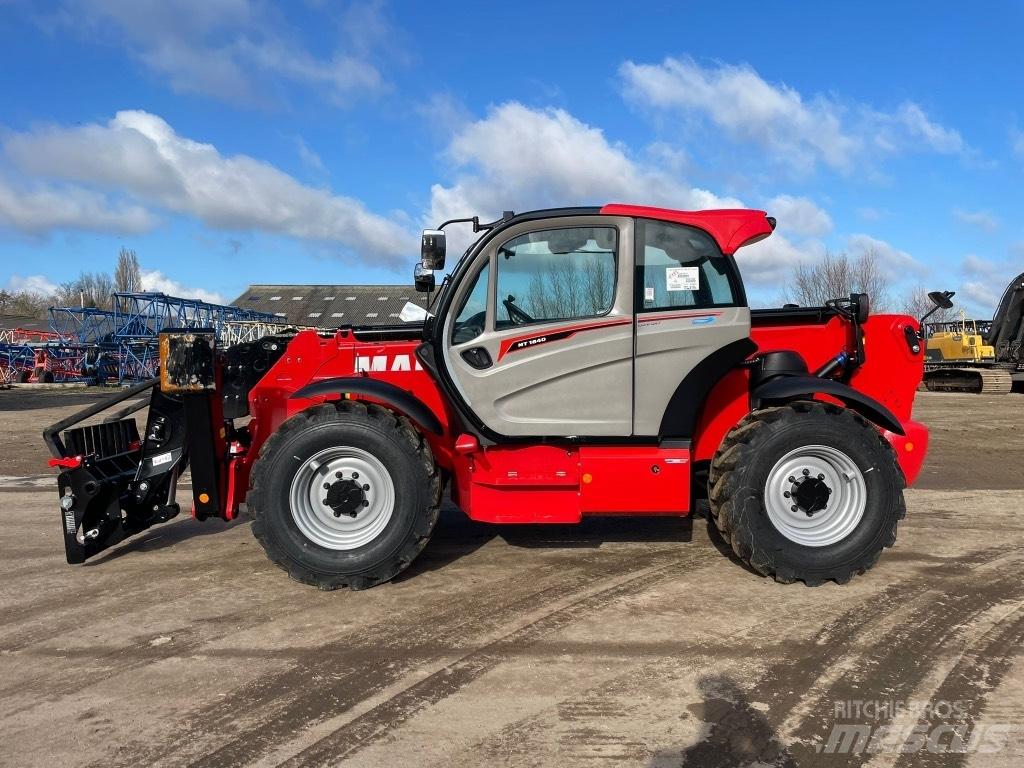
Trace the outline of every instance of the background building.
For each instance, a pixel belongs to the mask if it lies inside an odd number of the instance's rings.
[[[254,284],[231,303],[237,307],[272,314],[292,324],[303,326],[335,327],[343,325],[378,325],[401,324],[399,314],[407,301],[426,308],[428,295],[416,292],[413,286],[391,285],[300,285]]]

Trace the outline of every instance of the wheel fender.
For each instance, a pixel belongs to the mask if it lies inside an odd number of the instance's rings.
[[[290,395],[290,399],[310,398],[331,395],[353,394],[371,397],[391,406],[434,434],[443,435],[443,429],[439,420],[429,407],[418,398],[406,391],[390,383],[366,377],[336,377],[316,381],[303,387]]]
[[[752,407],[758,407],[762,405],[787,401],[817,394],[824,394],[836,399],[871,422],[898,435],[905,435],[905,431],[898,418],[886,407],[874,399],[841,382],[807,375],[809,376],[783,376],[772,379],[756,386],[751,393]]]

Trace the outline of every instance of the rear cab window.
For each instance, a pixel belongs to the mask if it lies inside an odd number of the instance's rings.
[[[638,312],[680,309],[743,306],[745,299],[734,262],[723,254],[712,237],[700,229],[679,224],[637,219],[636,307]]]

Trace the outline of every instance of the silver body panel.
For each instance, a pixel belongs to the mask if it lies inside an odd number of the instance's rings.
[[[477,417],[492,431],[504,436],[592,436],[605,437],[656,436],[668,402],[684,377],[714,350],[750,334],[750,313],[747,307],[644,312],[634,318],[635,232],[633,218],[606,216],[574,216],[524,222],[506,230],[475,257],[468,275],[475,275],[484,262],[488,263],[489,283],[484,331],[474,339],[457,344],[450,343],[457,310],[474,286],[475,277],[461,281],[444,324],[443,362],[460,394]],[[523,234],[558,228],[614,226],[618,231],[616,279],[613,305],[606,315],[495,328],[498,315],[497,276],[500,246]],[[493,363],[487,368],[476,368],[462,354],[476,347],[486,351]]]

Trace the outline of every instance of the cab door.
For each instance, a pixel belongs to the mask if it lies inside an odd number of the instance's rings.
[[[741,362],[756,349],[750,337],[750,314],[734,259],[722,254],[715,241],[703,230],[675,223],[638,219],[636,225],[636,337],[634,433],[639,436],[689,438],[707,393],[723,374]]]
[[[501,233],[479,255],[459,287],[444,322],[444,364],[463,400],[489,430],[505,436],[629,436],[632,432],[633,374],[633,293],[632,270],[633,220],[606,216],[572,216],[518,224]]]

